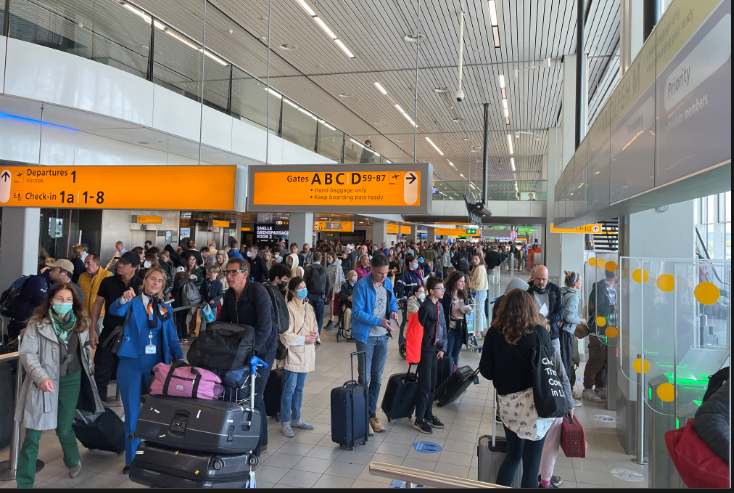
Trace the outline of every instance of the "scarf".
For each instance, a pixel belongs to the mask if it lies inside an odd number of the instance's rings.
[[[158,324],[157,320],[165,321],[169,315],[167,308],[161,304],[160,298],[156,296],[145,295],[148,297],[148,303],[146,307],[147,319],[147,327],[150,329],[156,328]]]
[[[68,345],[69,338],[76,324],[77,320],[76,316],[73,311],[70,312],[67,320],[65,320],[55,313],[52,307],[50,310],[50,317],[53,329],[59,341],[65,345]]]

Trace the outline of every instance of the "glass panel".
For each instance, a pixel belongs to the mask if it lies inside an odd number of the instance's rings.
[[[232,107],[231,111],[233,116],[248,120],[261,126],[265,127],[267,123],[267,102],[268,94],[265,90],[265,85],[261,82],[239,69],[235,67],[233,72],[232,95]],[[276,108],[275,118],[271,113],[271,129],[277,131],[277,126],[280,101],[271,95],[271,108]]]
[[[190,38],[168,26],[164,31],[156,30],[154,45],[154,65],[153,74],[155,82],[177,93],[198,101],[200,100],[203,56],[201,45]]]
[[[363,148],[357,144],[350,137],[345,137],[344,152],[344,163],[360,163],[360,160]]]
[[[205,55],[204,60],[204,104],[220,111],[227,112],[227,106],[229,90],[229,81],[231,66],[229,63],[222,64],[223,60],[217,57],[218,60],[212,59]]]
[[[320,154],[341,163],[342,155],[341,157],[344,134],[330,125],[319,121],[319,132],[317,151]]]
[[[282,137],[291,141],[307,149],[312,150],[315,148],[317,119],[314,115],[289,100],[284,98],[282,110]]]

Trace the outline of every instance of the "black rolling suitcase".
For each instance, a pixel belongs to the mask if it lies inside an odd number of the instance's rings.
[[[90,413],[82,410],[77,410],[72,426],[74,432],[77,438],[87,449],[94,450],[103,450],[118,453],[125,451],[125,434],[123,422],[114,411],[109,408],[105,408],[104,412],[97,414]]]
[[[352,450],[355,444],[365,444],[368,439],[368,423],[369,419],[367,389],[363,383],[355,380],[354,375],[353,356],[365,358],[367,353],[361,352],[353,352],[350,356],[351,375],[352,379],[345,382],[343,386],[332,389],[331,394],[331,439],[342,447]]]
[[[144,442],[140,446],[136,456],[130,467],[130,480],[150,487],[173,488],[243,488],[250,479],[250,454],[221,455],[172,449]]]
[[[387,417],[388,421],[411,416],[415,408],[415,402],[418,390],[417,369],[415,373],[411,373],[411,366],[418,366],[409,363],[408,372],[391,375],[388,381],[385,393],[381,404],[381,408]]]
[[[272,417],[276,417],[280,411],[280,405],[283,389],[284,369],[273,369],[270,374],[264,391],[264,399],[267,416]]]
[[[459,368],[448,377],[437,389],[434,397],[437,402],[438,407],[444,406],[454,401],[465,392],[469,385],[473,382],[478,383],[478,376],[479,370],[473,370],[468,366],[464,366]]]

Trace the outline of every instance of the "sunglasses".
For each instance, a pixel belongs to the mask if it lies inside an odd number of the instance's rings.
[[[233,275],[238,273],[242,273],[247,272],[244,270],[226,270],[224,271],[227,275],[231,274]]]

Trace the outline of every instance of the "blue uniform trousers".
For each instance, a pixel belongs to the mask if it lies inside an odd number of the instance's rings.
[[[124,409],[124,427],[126,435],[125,452],[125,464],[129,466],[135,457],[140,441],[134,435],[141,405],[141,392],[148,388],[152,375],[151,371],[154,366],[161,361],[160,350],[157,354],[140,356],[139,358],[130,358],[120,357],[117,372],[117,380]]]

